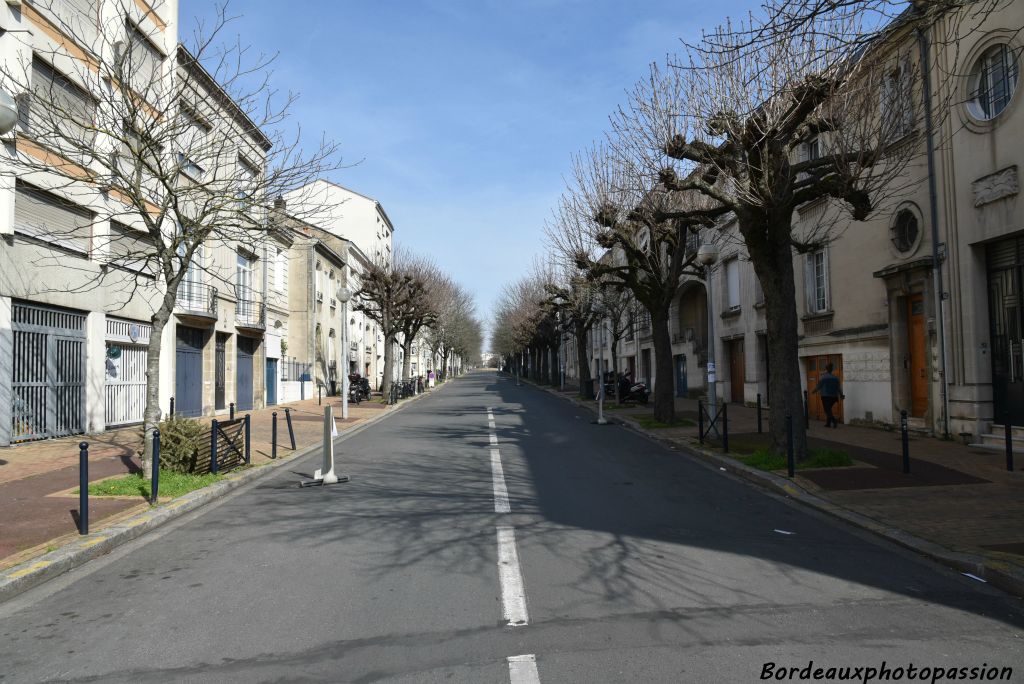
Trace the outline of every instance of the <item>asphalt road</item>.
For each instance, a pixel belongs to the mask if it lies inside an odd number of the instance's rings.
[[[595,426],[590,415],[545,392],[482,372],[458,379],[383,421],[338,444],[340,468],[353,481],[331,487],[299,489],[296,482],[319,465],[312,456],[224,501],[0,606],[0,681],[154,681],[509,682],[759,682],[766,663],[803,668],[813,659],[815,667],[1014,667],[1013,681],[1024,681],[1024,605],[1008,595],[786,502],[619,426]]]

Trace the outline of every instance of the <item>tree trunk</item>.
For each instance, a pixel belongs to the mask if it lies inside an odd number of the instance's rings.
[[[550,347],[550,365],[552,369],[552,380],[551,384],[556,387],[560,387],[561,368],[560,367],[560,348],[557,344]]]
[[[391,387],[393,383],[394,355],[394,351],[395,341],[394,337],[385,337],[384,364],[382,386],[382,394],[386,400],[389,396]]]
[[[619,371],[617,355],[617,349],[619,340],[613,336],[611,342],[611,360],[613,376],[615,379],[615,393],[616,403],[621,404],[623,397],[621,396],[619,380]]]
[[[792,251],[789,240],[761,240],[752,250],[751,241],[747,240],[755,270],[761,282],[764,295],[767,326],[768,365],[771,370],[769,386],[769,421],[773,451],[785,454],[787,446],[786,415],[792,416],[795,460],[802,461],[808,456],[805,424],[803,420],[803,390],[800,376],[798,346],[798,321]],[[767,234],[789,234],[789,220],[777,230],[769,230]]]
[[[408,338],[403,343],[403,353],[402,378],[403,382],[406,382],[410,380],[411,370],[411,358],[412,338]]]
[[[656,420],[665,423],[672,423],[675,417],[674,406],[674,396],[671,341],[668,322],[668,306],[665,311],[651,312],[652,333],[655,358],[654,401],[654,416]]]
[[[582,398],[587,399],[594,399],[593,385],[590,373],[589,359],[587,352],[587,329],[579,325],[575,326],[574,335],[576,340],[577,360],[579,371],[579,392]]]
[[[146,479],[152,479],[153,451],[153,431],[158,428],[162,414],[159,391],[160,387],[160,361],[162,346],[162,335],[173,309],[175,299],[165,297],[160,308],[151,317],[152,331],[147,347],[146,368],[146,404],[144,412],[144,440],[142,460],[143,474]]]

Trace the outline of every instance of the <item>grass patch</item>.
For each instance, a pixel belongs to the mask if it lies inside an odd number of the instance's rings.
[[[159,495],[166,497],[177,497],[207,486],[225,477],[219,474],[185,474],[168,471],[161,469],[159,479]],[[150,481],[144,479],[141,474],[132,474],[89,484],[89,494],[96,496],[140,496],[147,499],[150,497]],[[78,494],[77,488],[74,493]]]
[[[666,423],[658,420],[652,416],[634,416],[633,418],[641,427],[649,429],[662,429],[667,428],[690,427],[694,426],[695,422],[689,419],[683,418],[678,419],[670,423]]]
[[[844,467],[853,465],[852,459],[845,451],[832,449],[818,448],[811,448],[808,457],[805,461],[796,463],[796,469]],[[740,456],[738,460],[749,466],[766,471],[786,470],[787,466],[787,460],[785,455],[776,454],[766,449],[760,449],[747,456]]]

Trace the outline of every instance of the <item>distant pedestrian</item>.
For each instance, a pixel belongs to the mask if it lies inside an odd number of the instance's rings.
[[[845,395],[843,394],[839,378],[833,374],[834,364],[828,362],[825,367],[825,372],[821,375],[813,393],[819,393],[826,416],[826,420],[825,427],[829,427],[838,428],[838,422],[833,414],[833,409],[836,403],[841,399],[845,399]]]
[[[433,370],[428,370],[428,387],[432,389],[435,385],[436,376]]]

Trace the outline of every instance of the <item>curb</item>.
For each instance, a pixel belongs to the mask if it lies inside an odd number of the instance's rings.
[[[953,551],[941,545],[916,536],[902,529],[890,526],[821,498],[784,477],[750,467],[732,458],[690,445],[680,443],[654,433],[642,427],[636,422],[621,416],[608,418],[660,444],[696,457],[762,488],[781,494],[788,498],[888,540],[898,545],[963,573],[970,573],[992,585],[1017,596],[1024,597],[1024,570],[1003,562],[980,555]],[[531,382],[527,384],[593,412],[593,408],[584,402]]]
[[[228,476],[223,480],[182,496],[94,533],[83,536],[55,550],[6,569],[0,573],[0,604],[84,564],[142,536],[146,533],[216,500],[234,490],[261,479],[278,470],[320,450],[322,444],[315,442],[275,461]],[[341,432],[334,442],[342,442],[399,411],[428,394],[424,392],[408,399],[391,409],[369,418]]]

